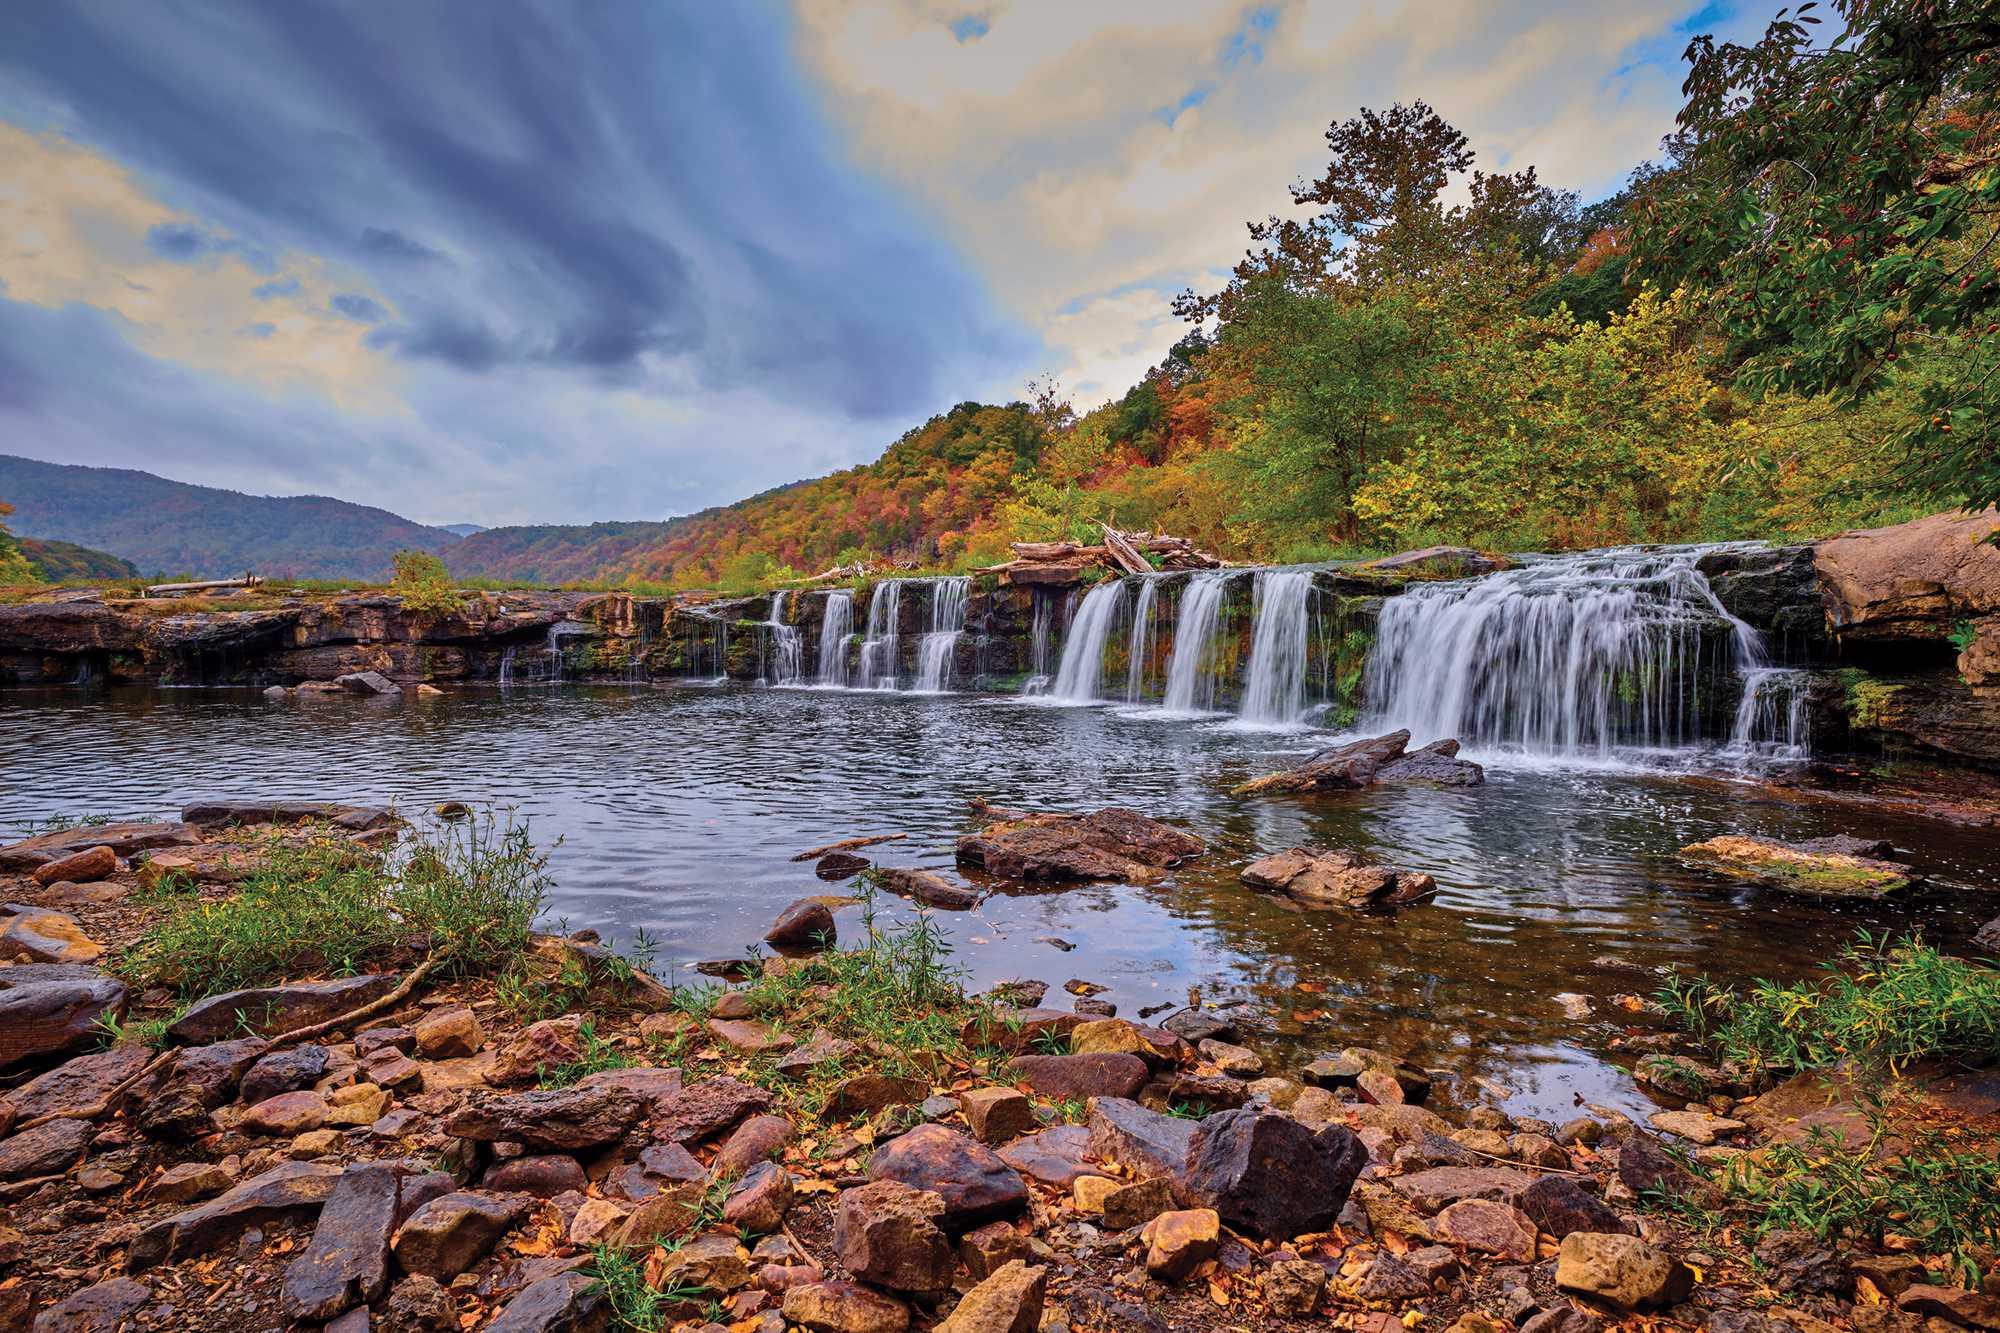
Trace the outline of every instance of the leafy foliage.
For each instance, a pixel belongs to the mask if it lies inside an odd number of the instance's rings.
[[[453,614],[462,609],[463,600],[453,584],[445,564],[436,556],[424,551],[402,550],[392,556],[393,571],[391,589],[400,596],[405,609],[418,615],[435,618]]]
[[[42,581],[37,570],[22,551],[19,540],[9,532],[4,524],[0,524],[0,585],[33,583]],[[0,502],[0,519],[13,512],[12,505]]]

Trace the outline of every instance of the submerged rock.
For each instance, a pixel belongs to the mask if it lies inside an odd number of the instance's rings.
[[[1413,872],[1400,872],[1367,863],[1358,853],[1343,849],[1292,848],[1257,860],[1241,872],[1241,879],[1254,887],[1282,892],[1303,905],[1316,908],[1359,907],[1370,905],[1408,902],[1435,891],[1435,881],[1430,875]]]
[[[1681,847],[1681,856],[1687,862],[1784,891],[1824,897],[1878,899],[1908,888],[1918,881],[1908,867],[1879,858],[1882,845],[1846,838],[1824,839],[1793,843],[1760,837],[1724,836]],[[1870,854],[1857,854],[1855,847],[1865,848]]]
[[[1478,785],[1484,781],[1483,769],[1477,764],[1457,758],[1459,743],[1455,740],[1438,740],[1413,752],[1406,751],[1411,737],[1406,729],[1322,749],[1295,766],[1247,782],[1234,789],[1235,794],[1359,789],[1385,781],[1420,781],[1443,785]]]
[[[1082,815],[1032,814],[992,823],[978,833],[958,839],[957,859],[1006,878],[1037,881],[1146,880],[1207,848],[1200,838],[1127,809],[1112,807]]]

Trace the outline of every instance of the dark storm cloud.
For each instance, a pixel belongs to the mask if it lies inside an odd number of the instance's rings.
[[[281,4],[30,5],[15,13],[0,59],[0,106],[65,108],[66,130],[140,169],[170,204],[268,254],[300,249],[359,268],[394,314],[369,340],[398,357],[474,373],[530,365],[641,387],[747,392],[860,417],[922,414],[1033,352],[1030,339],[994,314],[976,280],[896,202],[844,164],[791,60],[786,17],[763,6],[497,4],[489,0],[437,0],[397,6],[294,0]],[[192,260],[217,242],[201,228],[170,226],[152,240],[158,252]],[[388,320],[371,296],[369,306],[334,307],[351,319]]]

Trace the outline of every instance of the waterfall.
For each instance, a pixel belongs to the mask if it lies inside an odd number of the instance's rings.
[[[564,663],[561,642],[565,622],[558,621],[550,625],[547,635],[545,650],[549,659],[548,684],[561,684],[564,677]]]
[[[1529,559],[1517,568],[1474,580],[1415,584],[1385,602],[1366,671],[1367,710],[1377,728],[1407,727],[1419,740],[1451,738],[1561,756],[1609,756],[1614,747],[1685,748],[1699,740],[1715,683],[1728,670],[1748,672],[1764,664],[1757,633],[1721,607],[1695,563],[1708,547],[1616,549]]]
[[[1033,695],[1045,692],[1049,683],[1049,651],[1054,618],[1055,600],[1053,596],[1039,591],[1031,591],[1030,671],[1022,687],[1022,694]]]
[[[1205,712],[1213,710],[1217,685],[1214,662],[1217,652],[1216,630],[1228,584],[1234,573],[1228,571],[1205,571],[1194,574],[1181,595],[1163,705],[1167,710],[1180,713]]]
[[[503,688],[511,687],[515,683],[513,679],[514,664],[518,649],[517,645],[510,644],[503,651],[498,669],[497,684]]]
[[[1150,656],[1153,636],[1152,613],[1158,581],[1157,576],[1143,576],[1139,577],[1140,589],[1134,610],[1128,653],[1126,700],[1135,704],[1143,698],[1147,663]]]
[[[845,687],[848,682],[846,648],[852,634],[852,592],[847,590],[836,590],[828,594],[822,620],[818,662],[817,683],[822,686]]]
[[[1298,722],[1305,713],[1305,685],[1313,572],[1308,569],[1271,569],[1256,574],[1253,592],[1253,631],[1239,716],[1246,722],[1263,725],[1280,725]]]
[[[954,651],[965,627],[971,580],[967,575],[934,580],[929,631],[920,639],[919,670],[914,689],[921,692],[939,692],[950,689]]]
[[[888,579],[878,584],[871,597],[866,630],[861,648],[858,687],[895,690],[897,677],[898,627],[902,580]]]
[[[1808,671],[1760,666],[1743,670],[1743,692],[1737,708],[1727,749],[1738,756],[1798,761],[1810,756],[1810,691],[1814,676]]]
[[[772,685],[793,685],[799,682],[803,673],[801,645],[798,630],[784,621],[783,614],[788,593],[784,590],[772,593],[769,617],[765,623],[769,648],[765,681]]]
[[[1050,692],[1052,696],[1070,702],[1090,702],[1099,698],[1105,649],[1122,599],[1123,583],[1122,579],[1109,579],[1092,588],[1084,598],[1069,628],[1055,680]]]

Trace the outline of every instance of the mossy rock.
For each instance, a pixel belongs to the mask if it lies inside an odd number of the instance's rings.
[[[1813,896],[1876,900],[1907,889],[1917,882],[1907,867],[1870,857],[1817,850],[1808,846],[1755,837],[1723,836],[1683,847],[1680,854],[1685,862],[1783,891]]]

